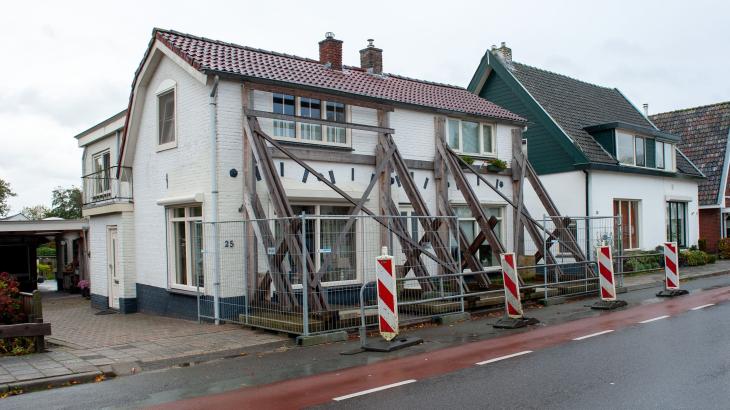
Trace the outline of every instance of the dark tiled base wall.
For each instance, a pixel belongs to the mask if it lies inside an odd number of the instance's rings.
[[[136,305],[138,312],[152,315],[163,316],[196,321],[198,320],[197,298],[192,296],[170,293],[166,289],[137,283],[136,288],[137,292]]]
[[[137,312],[137,298],[119,298],[119,312],[124,314],[135,313]],[[91,294],[91,306],[95,308],[102,309],[109,309],[109,300],[107,296],[104,296],[95,294]]]
[[[108,297],[106,296],[99,295],[91,293],[91,306],[98,309],[108,309]]]

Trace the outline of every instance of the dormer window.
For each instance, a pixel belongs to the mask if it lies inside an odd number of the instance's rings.
[[[280,140],[336,146],[350,146],[350,131],[343,127],[338,127],[330,125],[312,124],[301,121],[292,121],[273,119],[273,137]],[[272,93],[273,113],[348,123],[348,112],[346,104],[276,93]]]
[[[629,134],[630,133],[616,130],[616,156],[619,162],[623,165],[661,169],[674,172],[675,170],[674,144],[639,135]]]

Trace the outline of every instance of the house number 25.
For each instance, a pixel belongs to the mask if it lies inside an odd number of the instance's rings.
[[[225,247],[227,248],[231,247],[230,248],[234,247],[234,243],[231,239],[230,241],[225,241]]]

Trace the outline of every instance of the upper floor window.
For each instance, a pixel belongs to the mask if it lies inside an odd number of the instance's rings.
[[[272,96],[274,113],[329,120],[343,123],[347,122],[347,112],[345,104],[324,101],[315,99],[275,93]],[[301,142],[319,143],[329,145],[350,146],[349,135],[346,128],[329,125],[312,124],[308,123],[273,119],[273,133],[275,138],[301,140]]]
[[[448,119],[448,142],[450,147],[456,151],[467,154],[486,155],[494,155],[496,154],[493,128],[491,124],[470,121],[457,119]]]
[[[157,101],[157,114],[158,118],[157,129],[157,151],[177,147],[176,108],[176,83],[171,80],[164,80],[160,85],[157,91],[156,97]]]
[[[675,170],[675,158],[674,154],[675,152],[674,145],[669,143],[665,142],[656,141],[655,150],[655,160],[656,168],[660,169],[671,170]]]
[[[110,190],[110,152],[108,150],[93,156],[93,177],[94,181],[93,188],[94,189],[93,196],[96,197],[107,194]]]
[[[642,167],[653,167],[670,171],[674,171],[674,145],[638,135],[634,135],[623,132],[617,131],[616,136],[617,158],[621,164]],[[652,163],[651,159],[652,153],[654,157]]]

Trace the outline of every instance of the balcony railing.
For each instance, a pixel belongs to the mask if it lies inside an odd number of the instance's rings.
[[[88,207],[105,205],[115,203],[133,203],[133,187],[132,168],[115,166],[89,174],[83,177],[83,206]]]

